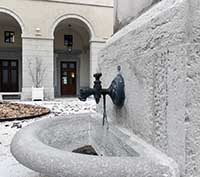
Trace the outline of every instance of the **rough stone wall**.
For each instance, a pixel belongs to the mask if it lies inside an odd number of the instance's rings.
[[[104,87],[108,87],[112,80],[117,74],[117,66],[121,64],[122,70],[121,72],[125,80],[125,87],[126,97],[125,106],[121,109],[117,109],[108,98],[108,114],[114,123],[129,129],[149,143],[166,153],[177,161],[180,167],[183,176],[200,176],[200,121],[199,117],[200,111],[200,80],[199,75],[200,67],[199,59],[200,44],[199,46],[200,36],[200,22],[199,24],[200,7],[199,0],[170,0],[164,0],[155,6],[115,34],[104,49],[99,55],[99,69],[103,74],[103,81]]]
[[[160,0],[114,0],[114,18],[115,16],[114,31],[116,32],[123,27],[131,22],[131,21],[139,16],[151,7],[158,2],[162,1]]]
[[[188,33],[190,45],[187,49],[189,57],[188,55],[186,66],[187,70],[186,85],[187,89],[186,96],[186,117],[185,115],[186,123],[185,125],[186,133],[185,151],[186,155],[186,176],[192,176],[196,177],[200,176],[200,0],[189,0],[189,5],[188,12],[189,12],[187,25],[188,29]]]

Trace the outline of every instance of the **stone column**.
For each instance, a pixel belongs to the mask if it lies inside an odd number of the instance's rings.
[[[94,78],[93,75],[94,73],[98,72],[98,54],[100,50],[104,47],[106,41],[102,40],[91,40],[90,43],[90,87],[93,87]]]
[[[31,68],[35,71],[34,65],[36,58],[43,61],[42,62],[42,68],[45,69],[44,74],[44,76],[41,84],[44,88],[44,95],[46,100],[49,100],[54,98],[54,86],[53,82],[54,74],[53,76],[54,69],[53,48],[53,39],[49,39],[33,38],[23,37],[22,39],[23,45],[23,49],[22,53],[23,57],[22,62],[22,90],[22,100],[32,99],[31,98],[32,93],[31,95],[32,86],[34,86],[30,73],[30,67],[28,67],[31,61]]]

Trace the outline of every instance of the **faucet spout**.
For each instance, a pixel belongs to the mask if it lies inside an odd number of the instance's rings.
[[[102,75],[102,73],[97,73],[93,75],[95,78],[94,84],[93,88],[90,88],[80,89],[80,93],[79,98],[81,101],[86,101],[86,100],[89,96],[93,95],[95,100],[98,105],[99,103],[102,95],[103,97],[103,127],[106,122],[107,124],[107,128],[109,127],[108,124],[107,116],[106,111],[106,95],[109,95],[115,105],[119,108],[120,108],[124,105],[125,95],[124,89],[125,83],[124,85],[124,80],[121,74],[118,74],[114,79],[111,84],[109,88],[106,89],[102,88],[101,82],[100,79]]]
[[[102,75],[101,73],[97,73],[95,74],[94,75],[95,79],[94,83],[94,87],[92,88],[90,88],[80,89],[80,93],[79,98],[81,101],[86,101],[86,100],[89,96],[93,95],[97,104],[99,103],[101,96],[101,92],[102,88],[100,78]]]
[[[84,88],[86,89],[80,89],[80,93],[79,98],[81,101],[86,101],[86,100],[89,96],[94,95],[94,89],[88,88]]]

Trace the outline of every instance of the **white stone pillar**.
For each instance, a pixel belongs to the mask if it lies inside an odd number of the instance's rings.
[[[46,100],[49,100],[54,98],[54,80],[53,82],[54,74],[53,76],[54,70],[53,47],[53,39],[49,39],[33,38],[23,37],[22,39],[23,47],[22,56],[23,54],[22,61],[22,100],[24,100],[31,99],[32,93],[31,94],[32,86],[35,86],[34,85],[31,78],[29,66],[30,62],[35,63],[35,59],[37,58],[42,61],[42,68],[45,68],[44,76],[41,84],[44,88],[44,95]],[[35,72],[34,65],[34,64],[31,64],[32,68]]]
[[[98,54],[101,49],[105,46],[105,42],[107,41],[101,40],[91,40],[90,43],[90,87],[93,87],[94,78],[93,75],[94,73],[98,72]]]

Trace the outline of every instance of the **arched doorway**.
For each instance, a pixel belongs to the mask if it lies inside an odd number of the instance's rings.
[[[55,97],[66,96],[76,96],[79,92],[80,87],[89,87],[90,83],[90,43],[89,43],[91,36],[91,32],[88,26],[84,22],[76,18],[70,17],[60,21],[55,28],[54,33],[54,67],[55,75],[54,73]]]
[[[20,25],[16,19],[9,13],[4,12],[5,10],[0,10],[0,62],[0,92],[21,92],[22,86],[22,40],[21,36],[22,32],[22,29]]]

